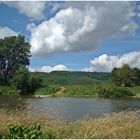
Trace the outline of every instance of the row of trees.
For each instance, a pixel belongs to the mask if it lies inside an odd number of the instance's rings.
[[[25,40],[23,36],[16,36],[18,37],[12,36],[14,37],[7,37],[3,39],[0,39],[0,85],[13,85],[19,90],[21,94],[33,94],[36,89],[41,86],[42,78],[36,74],[31,74],[26,67],[27,66],[30,64],[29,57],[31,56],[30,53],[30,47],[31,47],[29,43],[25,42]],[[132,68],[128,65],[126,64],[122,66],[124,67],[118,68],[114,68],[111,73],[111,78],[112,82],[119,86],[129,86],[127,87],[133,86],[140,85],[140,70],[137,68]]]
[[[111,73],[111,78],[112,82],[118,86],[123,86],[127,87],[138,86],[140,85],[140,69],[136,68],[131,68],[128,64],[124,64],[121,68],[114,68]]]
[[[19,35],[20,36],[5,37],[4,39],[0,39],[0,85],[9,86],[15,86],[21,95],[22,94],[33,94],[36,89],[40,86],[41,86],[42,78],[39,76],[35,74],[30,73],[28,69],[25,67],[28,66],[30,64],[29,57],[31,56],[30,53],[30,44],[26,42],[25,41],[24,37]]]

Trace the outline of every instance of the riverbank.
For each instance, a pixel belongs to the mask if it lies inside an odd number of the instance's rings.
[[[97,91],[99,88],[100,90],[100,86],[103,87],[108,87],[111,85],[107,83],[103,83],[101,84],[92,84],[76,85],[48,85],[44,87],[42,87],[37,90],[36,91],[34,95],[36,97],[67,97],[93,97],[91,98],[99,97]],[[4,86],[0,86],[0,94],[3,95],[18,95],[16,89],[12,87]],[[124,89],[127,89],[135,94],[137,94],[131,98],[140,98],[140,86],[136,86],[134,87],[129,87]]]
[[[45,139],[45,133],[49,133],[54,134],[55,138],[62,139],[74,139],[72,138],[79,139],[77,138],[83,139],[87,139],[87,138],[91,139],[95,138],[102,139],[108,138],[106,139],[136,139],[140,138],[140,132],[139,134],[140,128],[140,111],[130,111],[126,112],[112,113],[111,115],[107,115],[103,117],[97,118],[87,118],[80,120],[72,122],[67,122],[67,123],[54,120],[50,121],[46,116],[41,115],[32,117],[26,116],[26,114],[25,113],[17,112],[18,113],[10,114],[5,112],[1,112],[0,115],[1,124],[0,129],[0,136],[5,135],[9,133],[8,126],[12,124],[19,125],[21,125],[25,127],[31,127],[35,124],[39,124],[41,126],[41,130],[43,133]]]
[[[99,97],[97,92],[100,88],[100,86],[103,87],[111,87],[110,84],[106,83],[102,84],[95,84],[79,85],[62,85],[64,86],[58,85],[49,85],[49,86],[38,89],[35,93],[35,96],[46,97],[92,97],[94,98]],[[134,98],[140,98],[140,86],[136,86],[134,87],[124,88],[131,92],[135,94],[136,95],[131,97]]]

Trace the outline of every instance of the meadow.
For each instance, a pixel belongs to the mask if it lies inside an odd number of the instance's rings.
[[[42,95],[57,96],[74,97],[72,96],[77,97],[75,96],[80,97],[98,97],[98,89],[99,91],[100,87],[104,87],[108,88],[113,86],[113,85],[107,82],[105,83],[97,83],[89,84],[75,85],[77,84],[73,85],[72,84],[70,85],[49,85],[45,87],[39,88],[35,93],[35,95]],[[128,89],[126,90],[130,91],[135,94],[134,98],[135,97],[139,98],[140,92],[140,86],[134,86],[136,87],[132,87],[126,88],[124,86],[124,89]]]

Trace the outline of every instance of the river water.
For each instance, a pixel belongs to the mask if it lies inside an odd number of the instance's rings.
[[[117,112],[127,110],[131,110],[140,109],[140,100],[138,99],[113,99],[93,98],[89,98],[69,97],[55,97],[39,98],[35,98],[11,96],[0,96],[0,109],[2,109],[10,111],[14,113],[18,108],[18,110],[27,112],[30,115],[39,114],[43,113],[42,114],[46,115],[51,118],[56,119],[60,119],[65,121],[69,121],[81,119],[85,117],[96,117],[111,113],[113,112]]]

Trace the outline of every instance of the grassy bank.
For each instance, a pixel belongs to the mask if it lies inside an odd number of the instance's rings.
[[[32,127],[34,123],[35,124],[40,124],[41,128],[41,130],[43,133],[45,139],[45,133],[52,133],[55,137],[56,138],[83,138],[103,138],[120,139],[127,138],[131,139],[140,138],[140,132],[139,134],[140,128],[140,115],[138,115],[140,112],[138,111],[131,111],[127,112],[123,112],[111,114],[111,115],[98,118],[88,118],[81,120],[73,122],[66,122],[68,123],[62,122],[64,123],[57,121],[49,121],[48,118],[42,115],[38,116],[33,117],[35,118],[27,117],[25,113],[20,113],[18,112],[12,115],[5,112],[1,113],[0,114],[1,125],[0,128],[0,133],[1,135],[5,135],[9,132],[8,125],[14,124],[18,125],[22,125],[25,127]]]
[[[92,84],[76,85],[62,85],[64,86],[58,85],[49,85],[46,87],[41,88],[36,91],[35,94],[37,95],[41,95],[58,96],[75,97],[98,97],[98,93],[97,93],[100,88],[100,87],[104,87],[107,88],[112,87],[111,84],[107,83],[101,83],[99,84]],[[139,97],[140,93],[140,86],[136,86],[138,87],[134,87],[126,88],[126,89],[132,92],[137,95],[134,97]]]
[[[44,87],[42,87],[35,91],[35,95],[42,95],[53,96],[57,96],[74,97],[98,97],[97,91],[101,88],[99,87],[103,87],[107,88],[112,86],[111,85],[110,83],[97,83],[95,84],[91,84],[75,85],[48,85]],[[0,95],[13,95],[17,94],[17,90],[15,88],[6,86],[0,86]],[[135,98],[140,98],[140,86],[137,86],[133,87],[125,88],[127,89],[135,94],[136,94]]]
[[[0,95],[16,95],[17,91],[16,88],[8,86],[0,86]]]

